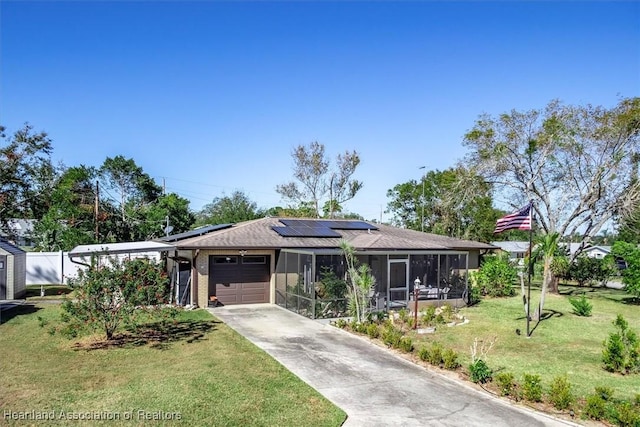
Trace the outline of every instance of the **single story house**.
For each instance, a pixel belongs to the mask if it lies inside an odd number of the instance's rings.
[[[529,251],[529,241],[495,241],[490,244],[500,249],[500,251],[508,253],[511,260],[516,261],[525,258]]]
[[[19,247],[32,248],[34,247],[33,234],[36,220],[32,219],[24,219],[12,218],[6,220],[6,226],[4,229],[0,228],[0,236],[6,240]]]
[[[6,240],[0,237],[0,300],[7,300],[24,298],[26,294],[26,252],[15,245],[11,244]]]
[[[180,261],[184,266],[181,271],[189,270],[189,302],[194,305],[267,303],[276,304],[311,318],[337,317],[346,313],[346,300],[344,292],[345,262],[340,246],[343,240],[349,243],[355,250],[359,263],[369,265],[376,280],[375,288],[371,294],[371,304],[380,309],[406,307],[413,298],[416,287],[420,304],[439,302],[445,299],[454,304],[464,305],[468,292],[468,271],[478,268],[481,254],[497,248],[488,244],[458,239],[357,220],[296,219],[269,217],[240,223],[215,226],[205,232],[194,230],[194,235],[167,237],[177,250],[168,258]]]

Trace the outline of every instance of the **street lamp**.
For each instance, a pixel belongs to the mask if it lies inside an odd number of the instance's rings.
[[[424,232],[424,218],[425,198],[425,184],[424,173],[423,171],[422,180],[422,205],[421,226],[421,231]],[[418,168],[421,170],[425,169],[425,165]]]

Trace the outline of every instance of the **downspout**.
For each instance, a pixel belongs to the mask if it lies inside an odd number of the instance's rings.
[[[199,306],[198,301],[198,279],[197,262],[197,258],[201,249],[197,249],[194,254],[192,261],[192,280],[191,301],[192,305]]]

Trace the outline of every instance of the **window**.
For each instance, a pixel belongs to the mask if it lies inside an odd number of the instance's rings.
[[[214,257],[214,263],[217,264],[237,264],[238,262],[238,257],[236,256],[218,256]]]
[[[4,269],[5,268],[4,265],[4,261],[0,261],[0,269]]]
[[[266,264],[266,256],[246,256],[242,258],[242,263],[245,264]]]

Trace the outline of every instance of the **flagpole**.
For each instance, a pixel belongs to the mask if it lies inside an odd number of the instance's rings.
[[[530,329],[530,322],[531,318],[530,313],[531,284],[532,268],[532,261],[533,257],[532,248],[532,232],[533,227],[531,226],[529,231],[529,255],[528,278],[527,302],[527,310],[526,314],[527,318],[527,337],[530,337],[531,334]]]

